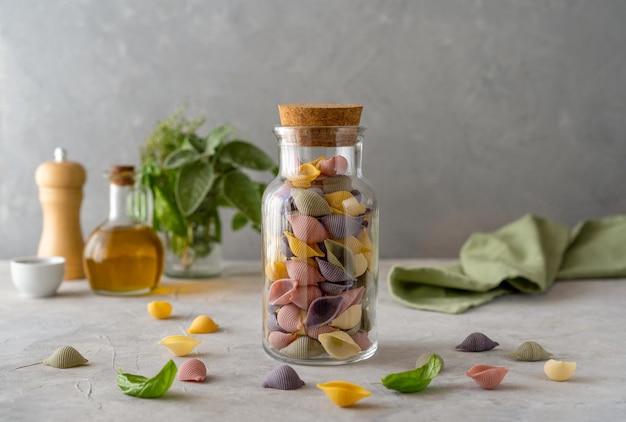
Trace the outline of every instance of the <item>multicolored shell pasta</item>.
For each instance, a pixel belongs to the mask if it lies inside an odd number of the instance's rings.
[[[181,357],[188,355],[195,347],[201,343],[201,341],[195,338],[189,336],[179,335],[174,335],[163,338],[158,344],[162,345],[168,349],[172,354],[176,356]]]
[[[282,364],[275,367],[270,371],[262,385],[265,388],[271,388],[283,390],[293,390],[298,389],[305,385],[305,383],[291,366],[284,364]]]
[[[539,343],[532,341],[526,341],[519,346],[515,351],[510,354],[510,356],[518,360],[525,361],[542,361],[551,358],[553,354],[545,350]]]
[[[289,174],[269,201],[273,207],[271,214],[275,216],[270,225],[264,224],[265,278],[264,303],[266,311],[264,325],[264,347],[271,354],[283,360],[300,363],[343,361],[357,360],[360,354],[372,354],[376,347],[374,331],[370,337],[376,293],[376,252],[371,231],[372,203],[367,203],[351,177],[344,175],[349,163],[345,157],[338,155],[330,158],[322,157],[307,163],[298,163],[294,174]]]
[[[474,365],[464,374],[473,379],[482,389],[495,389],[503,380],[509,369],[503,367],[486,365]]]
[[[189,382],[203,382],[206,378],[207,369],[204,363],[198,359],[192,358],[184,361],[180,366],[177,373],[177,377],[180,381]]]
[[[569,380],[574,374],[576,369],[576,362],[567,362],[550,359],[544,365],[544,371],[547,376],[552,380],[561,382]]]
[[[188,333],[193,334],[206,334],[215,332],[219,329],[219,325],[215,323],[213,319],[206,315],[199,315],[193,320],[191,324],[187,330]]]
[[[466,337],[463,342],[456,346],[456,349],[466,352],[481,352],[490,350],[494,348],[500,344],[492,340],[484,334],[479,332],[475,332]]]
[[[317,387],[325,393],[329,399],[339,406],[342,407],[350,407],[360,400],[371,395],[371,392],[358,385],[344,381],[332,381],[325,383],[318,383]]]
[[[84,365],[89,361],[81,355],[76,349],[70,346],[63,346],[54,351],[52,355],[48,358],[43,360],[43,364],[57,368],[61,369],[65,369],[74,367]]]

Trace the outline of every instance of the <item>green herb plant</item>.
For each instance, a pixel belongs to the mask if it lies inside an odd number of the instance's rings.
[[[183,116],[184,108],[179,108],[172,116],[160,122],[144,142],[141,151],[140,181],[143,186],[151,190],[153,199],[152,227],[157,231],[169,233],[170,246],[187,270],[196,259],[209,255],[216,243],[222,243],[222,225],[219,208],[230,208],[235,210],[231,226],[234,231],[249,225],[259,233],[261,225],[261,200],[266,184],[252,180],[245,170],[276,173],[278,169],[272,158],[259,148],[247,141],[233,138],[236,129],[230,125],[217,126],[205,135],[197,133],[205,122],[204,118],[189,120]]]
[[[117,383],[123,393],[129,395],[141,398],[157,398],[166,393],[173,383],[177,370],[175,363],[170,359],[164,366],[158,374],[151,378],[139,375],[123,373],[122,368],[118,369],[117,379]]]

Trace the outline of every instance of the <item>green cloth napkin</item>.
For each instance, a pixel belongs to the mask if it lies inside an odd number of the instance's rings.
[[[499,296],[516,292],[527,293],[542,293],[547,291],[556,279],[626,277],[626,214],[595,220],[583,221],[571,230],[566,226],[534,215],[527,215],[491,233],[476,233],[471,235],[462,247],[458,262],[437,267],[421,267],[393,266],[388,277],[389,290],[393,298],[410,307],[447,313],[460,313],[471,307],[486,303]]]

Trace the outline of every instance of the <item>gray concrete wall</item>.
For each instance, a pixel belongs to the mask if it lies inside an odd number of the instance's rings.
[[[626,211],[626,2],[619,0],[536,0],[296,1],[290,0],[168,1],[164,0],[106,1],[0,0],[0,258],[36,253],[41,229],[41,214],[34,177],[36,166],[52,157],[55,146],[65,146],[73,160],[81,162],[89,172],[82,209],[82,224],[85,237],[106,216],[108,185],[100,175],[113,163],[138,163],[138,148],[157,121],[167,116],[181,103],[189,104],[189,116],[205,114],[210,125],[232,122],[243,136],[277,157],[276,143],[270,129],[278,122],[277,103],[306,101],[364,103],[363,123],[367,125],[364,170],[378,192],[381,208],[381,257],[455,257],[463,241],[473,231],[490,230],[529,212],[567,223]],[[226,258],[260,258],[260,237],[249,230],[225,235]]]

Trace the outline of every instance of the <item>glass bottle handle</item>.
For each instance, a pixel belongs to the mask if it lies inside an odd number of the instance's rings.
[[[153,204],[153,200],[151,192],[147,187],[137,184],[130,189],[128,195],[127,208],[128,215],[137,220],[149,226],[152,226]]]

